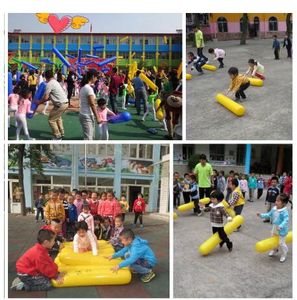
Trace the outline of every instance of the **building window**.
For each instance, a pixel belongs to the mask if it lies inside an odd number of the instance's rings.
[[[245,153],[246,145],[240,144],[241,145],[237,145],[236,158],[236,164],[239,165],[244,165],[245,155]]]
[[[218,32],[224,33],[222,32],[228,32],[228,23],[226,19],[227,18],[221,17],[217,19]]]
[[[81,39],[81,44],[90,44],[90,36],[82,36]]]
[[[61,35],[57,35],[56,38],[56,44],[65,44],[66,38],[65,36]]]
[[[54,37],[51,35],[45,35],[44,38],[44,43],[47,44],[53,44],[54,42]]]
[[[269,31],[278,31],[278,22],[276,17],[270,17],[269,20]]]
[[[9,43],[18,43],[19,39],[19,37],[14,35],[13,36],[9,36]]]
[[[21,43],[29,43],[30,41],[30,36],[28,35],[22,35],[21,39]]]
[[[194,145],[183,145],[182,152],[182,158],[183,160],[187,160],[193,155],[194,151]]]
[[[68,43],[70,44],[74,44],[78,43],[78,36],[74,35],[75,36],[70,35],[72,36],[68,36]]]
[[[73,153],[71,151],[71,145],[63,144],[52,144],[52,149],[55,154],[65,154],[65,153],[69,154]]]
[[[259,17],[255,16],[257,17],[254,17],[254,29],[255,31],[259,31],[260,29],[260,22]]]
[[[33,43],[41,43],[41,36],[33,36],[32,39]]]
[[[209,146],[210,160],[213,161],[224,161],[225,153],[225,145],[216,145],[210,144]]]
[[[191,13],[187,13],[186,16],[186,23],[188,23],[192,24],[193,22],[193,14]]]

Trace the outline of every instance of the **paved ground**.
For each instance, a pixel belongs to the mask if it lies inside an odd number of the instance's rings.
[[[155,215],[144,215],[144,229],[136,228],[135,233],[148,240],[158,259],[158,264],[154,270],[156,274],[156,278],[149,283],[145,284],[141,282],[137,275],[133,274],[132,281],[129,285],[119,286],[96,286],[84,287],[62,288],[54,288],[48,292],[23,292],[9,291],[8,297],[13,298],[169,298],[169,224],[167,218],[157,218]],[[8,250],[8,284],[11,285],[12,280],[16,277],[15,264],[16,260],[29,248],[35,243],[36,235],[41,223],[35,224],[32,214],[25,217],[10,214],[8,218],[8,241],[9,245]],[[129,215],[126,222],[127,228],[132,221],[132,215]]]
[[[189,66],[186,73],[191,73],[193,76],[192,80],[187,80],[187,139],[208,140],[230,140],[234,139],[247,140],[292,140],[292,60],[287,59],[285,48],[281,50],[280,61],[274,60],[272,48],[272,40],[268,39],[266,40],[248,40],[246,45],[239,45],[239,41],[208,42],[204,50],[204,54],[210,59],[211,63],[218,65],[218,62],[212,62],[213,57],[208,52],[209,47],[216,48],[214,47],[225,49],[226,53],[226,58],[224,59],[225,67],[214,72],[206,71],[204,75],[198,75],[197,71],[191,71]],[[247,98],[242,104],[246,109],[246,115],[240,118],[236,116],[215,101],[216,94],[226,90],[229,85],[229,77],[227,73],[228,68],[232,66],[239,68],[239,72],[243,73],[247,70],[248,66],[247,62],[249,58],[254,58],[264,65],[266,79],[263,87],[250,87],[246,90]],[[195,48],[188,48],[187,52],[192,51],[196,54]]]
[[[192,212],[179,213],[179,217],[174,223],[174,297],[181,298],[292,298],[292,246],[290,243],[287,259],[284,263],[279,263],[279,257],[272,258],[268,257],[267,253],[258,253],[254,250],[254,246],[257,241],[270,237],[271,224],[262,222],[256,215],[257,212],[265,212],[264,201],[259,200],[253,203],[247,202],[243,210],[243,215],[245,218],[245,223],[239,232],[233,233],[230,237],[233,243],[233,250],[230,254],[225,246],[222,250],[218,247],[206,257],[201,256],[198,252],[198,248],[201,243],[210,237],[212,233],[209,218],[209,213],[205,213],[202,217],[191,215]],[[289,211],[291,212],[290,205],[288,205]]]
[[[110,140],[164,140],[164,136],[168,133],[163,128],[162,122],[154,121],[152,113],[147,116],[145,122],[142,121],[142,116],[137,116],[136,111],[133,105],[129,105],[128,110],[132,116],[132,120],[128,122],[117,124],[109,124],[109,128]],[[82,129],[79,120],[78,108],[73,109],[68,109],[63,116],[63,119],[65,131],[65,140],[82,140],[83,136]],[[48,123],[48,117],[42,114],[37,114],[31,119],[27,119],[28,126],[31,137],[40,140],[50,140],[53,138],[51,129]],[[11,121],[11,126],[8,132],[8,138],[11,140],[15,140],[16,136],[16,130],[14,118],[12,116]],[[157,134],[152,134],[146,131],[150,128],[154,128],[157,129]],[[72,104],[77,107],[78,105],[78,100],[72,100]],[[44,105],[37,111],[42,111]],[[50,106],[48,111],[52,110]]]

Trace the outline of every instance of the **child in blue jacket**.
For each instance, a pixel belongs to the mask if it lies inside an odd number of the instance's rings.
[[[134,232],[130,229],[125,229],[121,232],[120,237],[121,242],[125,247],[123,249],[117,252],[108,258],[109,260],[121,257],[125,257],[125,260],[118,265],[112,268],[113,271],[116,272],[121,268],[129,266],[132,270],[132,272],[142,274],[141,280],[146,283],[151,281],[155,277],[155,273],[151,269],[157,264],[157,260],[153,251],[149,246],[147,241],[139,237],[134,235]]]
[[[286,205],[289,199],[287,195],[282,193],[283,194],[278,195],[275,202],[275,206],[267,213],[257,213],[257,216],[262,217],[260,218],[266,219],[271,218],[273,226],[271,231],[272,236],[279,236],[279,246],[281,253],[280,262],[284,262],[286,260],[286,256],[288,251],[288,248],[285,242],[288,233],[289,227],[289,214]],[[274,256],[278,253],[278,248],[269,251],[269,256]]]

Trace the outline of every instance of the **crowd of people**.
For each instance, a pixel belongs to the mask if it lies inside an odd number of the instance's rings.
[[[128,71],[114,67],[107,73],[92,69],[86,71],[82,77],[71,70],[65,76],[59,68],[55,72],[51,70],[25,71],[19,76],[20,72],[16,69],[12,71],[13,90],[8,99],[9,114],[8,123],[10,127],[10,116],[14,114],[16,122],[16,140],[20,139],[20,134],[23,129],[25,139],[31,139],[27,123],[26,114],[35,112],[30,110],[32,101],[39,105],[46,104],[40,112],[48,116],[48,122],[52,130],[53,140],[62,140],[65,136],[62,115],[70,108],[79,109],[79,121],[82,128],[84,140],[93,140],[95,136],[96,126],[101,140],[109,140],[108,127],[108,118],[128,109],[128,105],[134,105],[138,115],[144,123],[147,115],[151,113],[154,120],[157,121],[154,103],[157,98],[161,99],[160,109],[164,112],[163,128],[167,133],[165,139],[181,139],[182,133],[182,90],[181,81],[175,69],[167,72],[161,68],[156,72],[149,70],[137,71],[134,78],[129,78]],[[46,91],[41,99],[33,99],[41,82],[47,82]],[[150,88],[139,76],[142,72],[158,87],[157,91]],[[73,104],[74,98],[79,98],[79,106]],[[49,108],[49,101],[53,107]]]
[[[62,284],[64,274],[60,273],[54,261],[61,250],[65,241],[71,241],[73,245],[73,253],[81,253],[92,251],[93,256],[97,256],[100,251],[97,240],[104,240],[111,244],[115,251],[114,255],[107,258],[109,260],[120,257],[125,259],[112,269],[115,273],[121,268],[129,266],[132,271],[141,275],[141,280],[146,283],[152,280],[156,276],[152,269],[157,261],[153,252],[146,241],[135,235],[131,229],[126,228],[125,219],[126,214],[129,210],[129,204],[124,195],[118,200],[112,191],[104,192],[100,194],[94,191],[80,190],[74,189],[71,193],[61,189],[53,189],[44,198],[42,194],[35,200],[36,216],[36,223],[40,220],[45,223],[39,230],[36,244],[21,256],[16,263],[18,277],[13,282],[12,289],[29,291],[40,290],[48,290],[51,286],[51,279],[55,279]],[[145,211],[145,201],[141,192],[133,202],[134,222],[131,226],[136,227],[139,218],[140,226],[143,229],[143,215]]]

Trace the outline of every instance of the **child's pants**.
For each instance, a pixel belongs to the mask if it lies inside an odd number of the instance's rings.
[[[51,287],[51,282],[49,278],[40,275],[38,276],[32,276],[28,275],[18,274],[19,279],[24,283],[24,287],[26,291],[48,291]]]
[[[279,48],[275,48],[274,52],[275,58],[277,61],[279,58],[279,53],[280,49]]]
[[[41,214],[41,219],[44,220],[44,209],[42,208],[37,208],[36,217],[37,222],[39,219],[39,214]]]
[[[16,130],[16,138],[18,141],[20,137],[20,133],[23,128],[23,130],[25,135],[28,140],[30,138],[28,129],[27,124],[26,115],[24,114],[16,114],[17,129]]]
[[[238,98],[242,97],[244,100],[246,97],[246,96],[244,92],[244,90],[245,90],[250,86],[250,82],[248,82],[243,84],[239,87],[239,88],[235,95],[236,98]]]
[[[134,224],[136,224],[139,217],[140,222],[141,226],[143,224],[142,213],[143,212],[135,212]]]
[[[99,139],[102,140],[109,140],[108,124],[106,123],[100,123],[102,124],[98,124],[99,135]]]
[[[220,65],[220,67],[224,67],[223,59],[225,59],[221,57],[217,59],[219,61]]]
[[[74,238],[75,232],[75,222],[70,221],[66,223],[66,238],[70,240],[72,240]]]
[[[285,242],[286,236],[279,236],[279,246],[281,253],[281,254],[286,256],[287,252],[288,252],[288,248]]]
[[[199,213],[197,214],[201,213],[201,212],[199,204],[199,198],[197,199],[192,199],[192,200],[194,203],[194,213]]]
[[[257,199],[260,199],[263,193],[263,189],[257,189]]]
[[[137,273],[144,275],[144,274],[148,274],[152,269],[152,267],[146,260],[142,259],[138,259],[137,261],[130,265],[130,268]],[[126,259],[130,257],[130,253],[128,252],[124,255],[125,259]]]
[[[254,196],[255,189],[253,188],[249,188],[249,199],[252,200],[253,200]]]
[[[225,232],[223,227],[212,227],[213,234],[215,234],[217,231],[219,236],[222,241],[222,243],[226,243],[227,245],[228,246],[229,246],[231,242],[230,241],[226,233]]]

